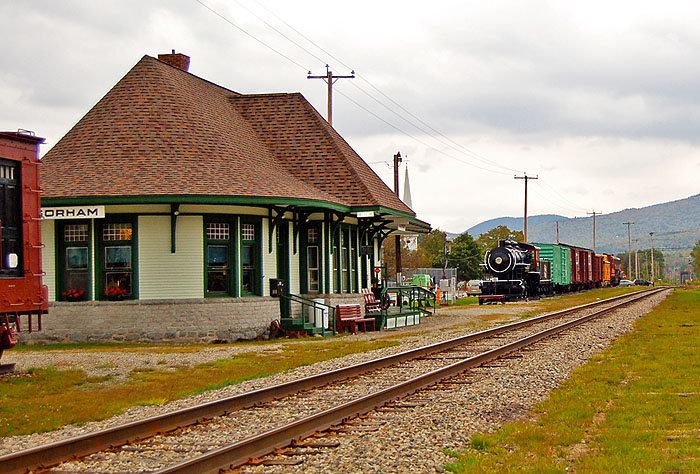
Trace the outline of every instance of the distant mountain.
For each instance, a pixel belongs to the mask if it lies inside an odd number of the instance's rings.
[[[635,222],[630,228],[632,251],[635,247],[635,239],[638,239],[639,250],[649,248],[651,244],[649,232],[653,232],[654,248],[667,252],[683,254],[687,255],[700,237],[700,194],[685,199],[639,208],[634,208],[596,216],[596,248],[597,252],[620,253],[628,251],[627,225],[623,222]],[[559,221],[560,242],[589,248],[593,248],[593,217],[571,218],[553,215],[528,216],[528,240],[532,242],[556,242],[556,221]],[[466,230],[475,237],[499,225],[505,225],[514,230],[522,230],[522,218],[504,217],[487,221]]]
[[[474,226],[467,230],[470,235],[475,238],[484,233],[489,231],[494,228],[503,225],[512,230],[523,230],[523,217],[503,217],[499,218],[488,220]],[[528,216],[528,229],[535,225],[554,222],[560,220],[569,219],[563,216],[549,214],[545,215]]]

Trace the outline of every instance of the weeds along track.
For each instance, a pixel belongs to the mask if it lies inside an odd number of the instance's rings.
[[[223,467],[234,466],[354,417],[506,354],[613,309],[662,290],[656,289],[622,296],[525,320],[349,367],[186,409],[102,431],[0,457],[0,472],[41,472],[51,465],[53,472],[216,472]]]

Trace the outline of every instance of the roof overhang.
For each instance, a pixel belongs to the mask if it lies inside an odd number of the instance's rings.
[[[259,196],[176,195],[175,195],[147,195],[143,196],[110,196],[42,197],[41,202],[42,206],[114,205],[143,204],[199,204],[232,205],[288,208],[336,212],[349,215],[353,215],[360,219],[380,225],[389,233],[409,235],[419,233],[429,233],[431,229],[429,224],[416,218],[414,214],[400,211],[380,206],[349,206],[327,201],[308,199]]]

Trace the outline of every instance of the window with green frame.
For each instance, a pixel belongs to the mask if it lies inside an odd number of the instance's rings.
[[[97,273],[97,291],[98,299],[111,299],[115,297],[122,299],[136,299],[138,295],[137,272],[137,255],[136,216],[111,216],[97,223],[97,237],[98,247],[96,267]]]
[[[255,220],[241,218],[240,241],[240,270],[241,278],[240,293],[242,296],[251,295],[261,295],[261,257],[260,253],[261,249],[261,225],[259,219]]]
[[[343,224],[334,238],[334,253],[333,257],[334,267],[334,293],[351,293],[357,291],[357,230]]]
[[[323,260],[322,251],[321,224],[316,222],[307,224],[300,234],[300,242],[301,246],[300,259],[300,267],[301,289],[302,293],[317,294],[321,292],[323,282],[322,265]]]
[[[236,274],[237,262],[235,257],[236,241],[236,218],[231,216],[213,216],[205,219],[204,229],[205,249],[205,296],[236,296]]]
[[[80,301],[90,299],[91,288],[90,275],[90,266],[92,250],[91,227],[89,220],[67,220],[57,222],[56,227],[57,291],[56,297],[57,301]]]

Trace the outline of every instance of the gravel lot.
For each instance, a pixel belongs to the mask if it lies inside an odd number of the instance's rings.
[[[631,323],[664,298],[658,295],[653,302],[636,305],[634,309],[619,311],[615,317],[609,317],[546,343],[541,343],[545,352],[533,352],[533,357],[511,359],[502,367],[475,370],[465,377],[474,384],[450,384],[446,392],[424,392],[405,402],[422,406],[418,409],[405,409],[371,415],[367,420],[379,432],[359,432],[349,441],[347,435],[340,439],[341,446],[309,458],[299,467],[244,467],[243,472],[438,472],[450,458],[444,454],[443,449],[458,449],[467,443],[472,432],[494,429],[504,421],[524,416],[573,370],[592,355],[601,351],[614,339],[631,328]],[[9,438],[0,441],[1,453],[52,441],[167,411],[250,390],[427,344],[516,319],[518,315],[535,307],[537,303],[517,303],[508,305],[442,308],[436,316],[424,319],[420,326],[390,332],[363,334],[345,337],[358,339],[402,336],[401,345],[369,353],[357,354],[258,380],[250,381],[156,407],[136,407],[108,420],[77,426],[68,426],[51,433]],[[44,351],[35,353],[8,352],[5,362],[16,362],[19,369],[47,366],[81,368],[91,375],[111,375],[117,378],[126,377],[132,370],[142,368],[172,368],[224,358],[243,351],[275,351],[278,344],[236,345],[208,348],[195,352],[143,352]],[[575,350],[564,350],[565,344],[574,344]],[[585,338],[592,334],[597,334],[593,342]]]

